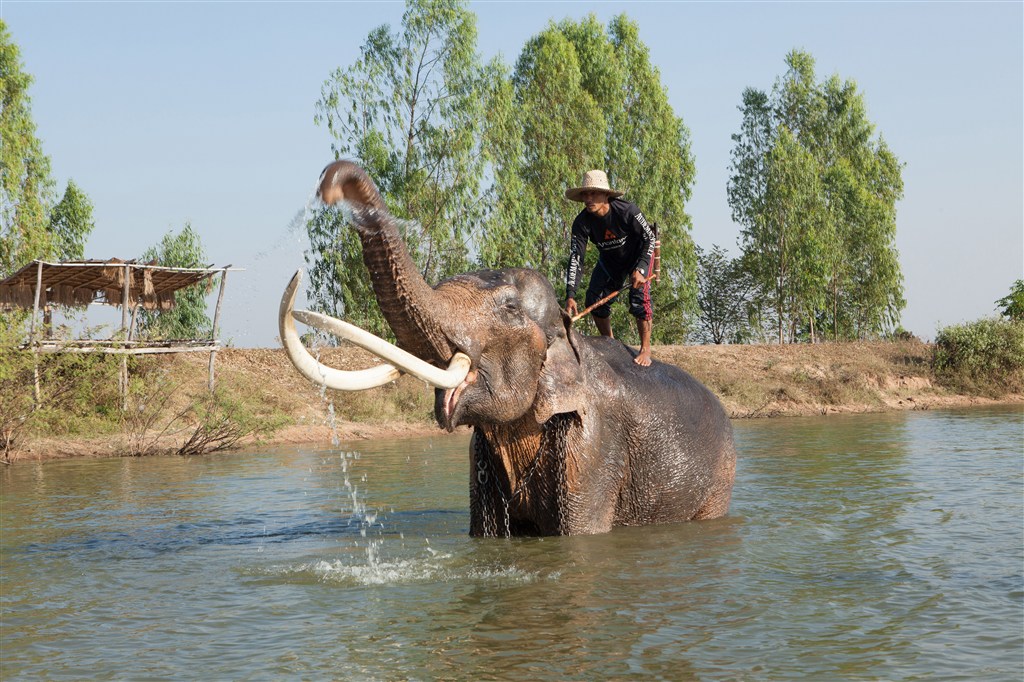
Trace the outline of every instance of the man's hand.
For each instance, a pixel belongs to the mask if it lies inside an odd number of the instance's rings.
[[[575,317],[578,311],[577,303],[574,298],[568,298],[566,302],[565,308],[570,317]]]
[[[642,287],[646,281],[645,277],[638,269],[632,272],[631,280],[631,284],[632,288],[637,289]]]

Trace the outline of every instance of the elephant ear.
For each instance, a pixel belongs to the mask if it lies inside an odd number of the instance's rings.
[[[553,415],[574,412],[584,415],[586,408],[581,359],[570,330],[571,318],[562,311],[561,324],[548,334],[548,346],[544,362],[541,369],[536,397],[533,405],[536,421],[541,424],[549,420]]]

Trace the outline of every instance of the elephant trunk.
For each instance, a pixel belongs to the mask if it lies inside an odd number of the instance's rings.
[[[441,365],[447,364],[455,351],[443,332],[439,321],[447,307],[436,291],[427,284],[416,267],[399,232],[396,219],[389,213],[377,188],[364,170],[352,162],[342,160],[328,164],[321,177],[317,196],[328,206],[345,200],[351,210],[353,223],[362,242],[363,260],[369,272],[375,296],[385,319],[395,334],[398,346],[423,359]]]

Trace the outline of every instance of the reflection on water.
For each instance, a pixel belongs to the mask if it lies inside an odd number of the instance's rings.
[[[477,677],[594,680],[650,676],[668,679],[1020,679],[1024,674],[1023,414],[1020,408],[736,422],[740,459],[731,515],[708,522],[625,529],[594,537],[518,539],[468,538],[467,443],[464,436],[384,442],[317,451],[292,448],[212,457],[74,461],[16,465],[2,471],[1,594],[3,679],[200,678],[464,679]]]

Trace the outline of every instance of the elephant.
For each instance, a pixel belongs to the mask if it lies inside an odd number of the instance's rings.
[[[471,426],[469,492],[470,536],[544,536],[605,533],[616,527],[710,519],[727,514],[735,476],[736,456],[731,423],[714,393],[678,367],[656,361],[648,368],[633,363],[635,352],[617,339],[582,335],[562,308],[549,281],[538,271],[522,268],[488,269],[457,275],[430,286],[419,273],[370,175],[352,161],[342,160],[329,164],[320,177],[317,196],[326,205],[340,204],[358,234],[376,300],[398,343],[394,346],[346,322],[308,311],[292,311],[300,270],[286,289],[279,311],[280,337],[293,363],[307,377],[336,389],[357,390],[394,380],[402,372],[412,373],[435,387],[434,417],[442,429]],[[329,331],[369,350],[390,363],[360,372],[346,372],[322,365],[300,342],[293,320]]]

